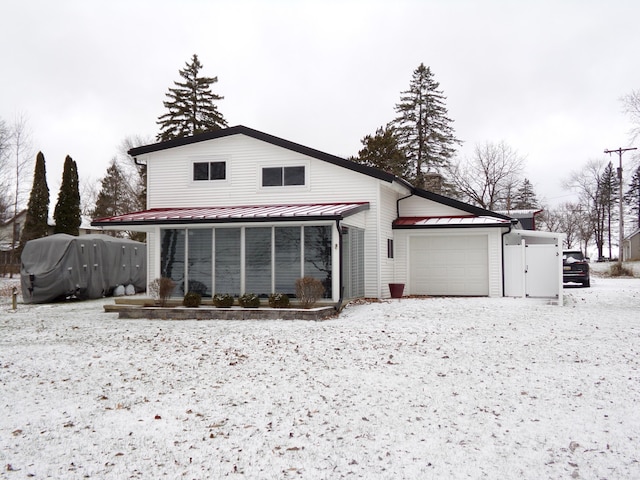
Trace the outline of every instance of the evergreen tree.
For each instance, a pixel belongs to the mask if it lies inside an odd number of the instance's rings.
[[[124,176],[115,159],[113,159],[105,175],[101,181],[101,189],[97,196],[95,208],[91,213],[93,218],[101,218],[110,217],[127,213],[133,210],[133,202],[135,198],[135,193],[131,191],[127,181]]]
[[[417,186],[422,186],[425,172],[439,171],[444,167],[448,166],[450,159],[455,152],[455,145],[462,143],[455,136],[452,126],[452,120],[447,117],[446,98],[439,89],[439,83],[435,81],[430,68],[422,64],[414,71],[409,90],[401,92],[400,102],[395,107],[395,111],[400,115],[394,121],[399,144],[406,155],[413,171],[407,180],[415,182]]]
[[[612,222],[616,216],[616,207],[618,204],[619,199],[618,195],[619,187],[619,181],[616,170],[610,161],[605,168],[600,182],[601,188],[601,198],[606,220],[606,228],[609,252],[609,258],[612,258]]]
[[[25,223],[21,236],[20,243],[20,252],[28,240],[40,238],[48,235],[48,215],[50,199],[46,176],[46,169],[45,158],[42,152],[38,152],[34,172],[33,183],[29,199]]]
[[[384,127],[377,128],[375,135],[366,135],[361,141],[364,148],[359,151],[357,156],[351,159],[358,163],[377,168],[400,177],[407,178],[410,174],[410,168],[408,164],[407,159],[399,145],[392,126],[388,125]]]
[[[54,233],[64,233],[76,236],[79,235],[79,229],[81,222],[80,200],[78,174],[76,162],[68,155],[65,159],[61,185],[56,206],[54,210],[54,220],[55,224]]]
[[[513,204],[513,209],[534,209],[538,207],[538,201],[532,185],[530,181],[526,177],[518,188],[516,192]]]
[[[170,99],[162,103],[168,112],[160,116],[157,122],[160,126],[160,132],[157,136],[157,140],[162,141],[193,135],[222,128],[227,126],[227,122],[213,103],[224,98],[211,92],[211,84],[218,82],[218,77],[198,77],[202,65],[194,53],[190,64],[186,63],[186,68],[178,71],[184,82],[174,82],[175,87],[170,88],[166,96]]]
[[[636,168],[636,169],[629,185],[629,188],[625,194],[624,199],[626,203],[630,206],[630,211],[634,218],[634,222],[636,226],[636,228],[640,228],[640,166]]]

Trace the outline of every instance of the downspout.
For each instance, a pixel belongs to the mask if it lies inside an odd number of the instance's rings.
[[[504,297],[505,287],[505,270],[504,247],[504,237],[512,231],[512,227],[519,221],[516,219],[511,219],[509,226],[507,231],[502,233],[501,237],[502,241],[501,243],[501,247],[502,279],[502,297]]]
[[[338,273],[339,277],[339,299],[337,303],[334,307],[337,313],[341,312],[343,305],[342,305],[344,300],[343,295],[344,295],[343,276],[343,257],[342,253],[343,245],[342,235],[340,222],[340,218],[336,218],[336,226],[338,234],[338,239],[339,271]]]
[[[132,157],[135,165],[140,166],[145,166],[146,168],[147,164],[146,163],[142,163],[136,159],[138,158],[136,157]]]

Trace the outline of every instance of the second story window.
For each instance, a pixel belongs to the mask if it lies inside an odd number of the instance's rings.
[[[266,167],[262,168],[262,187],[279,186],[284,186],[305,185],[305,166],[293,166],[291,167]]]
[[[193,180],[196,181],[219,180],[226,180],[226,162],[222,161],[218,161],[214,162],[193,162]]]

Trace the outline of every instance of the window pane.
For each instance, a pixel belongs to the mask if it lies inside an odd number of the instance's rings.
[[[301,277],[301,227],[275,227],[275,293],[285,293],[290,297],[295,296],[295,283],[297,279]]]
[[[203,297],[212,295],[212,229],[194,229],[188,231],[188,291],[198,293]]]
[[[271,227],[260,227],[256,228],[246,228],[245,233],[245,287],[246,293],[254,293],[260,295],[268,295],[272,293],[271,282],[271,261],[272,257],[271,252]]]
[[[184,294],[184,277],[185,255],[185,229],[162,229],[161,234],[161,276],[171,278],[176,284],[172,294],[180,296]]]
[[[298,166],[296,167],[284,167],[284,185],[305,185],[305,166]]]
[[[209,166],[208,162],[197,162],[193,164],[193,179],[197,181],[202,180],[209,180],[209,173],[208,168]]]
[[[210,180],[224,180],[226,177],[226,162],[210,162]]]
[[[262,168],[262,186],[282,186],[282,167],[270,167],[268,168]]]
[[[217,228],[215,231],[215,293],[228,293],[235,296],[240,296],[240,228]]]
[[[325,290],[324,295],[325,299],[331,297],[332,273],[332,251],[331,226],[304,226],[304,275],[313,277],[322,281]]]

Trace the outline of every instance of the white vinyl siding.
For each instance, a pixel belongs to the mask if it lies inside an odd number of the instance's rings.
[[[219,205],[249,205],[349,202],[369,201],[371,208],[376,209],[377,190],[380,180],[243,135],[234,135],[213,140],[169,149],[146,155],[148,182],[148,208],[193,207]],[[285,187],[262,187],[261,171],[262,167],[296,167],[305,166],[305,185]],[[226,182],[193,182],[192,177],[192,166],[188,159],[226,158]]]
[[[469,213],[425,198],[416,196],[415,195],[404,199],[399,202],[399,216],[404,217],[457,216],[466,216],[470,215]]]
[[[392,228],[393,222],[396,218],[397,214],[396,209],[396,201],[399,197],[398,193],[391,189],[381,185],[380,190],[380,197],[379,222],[380,226],[379,233],[379,243],[377,251],[380,262],[380,281],[376,284],[377,290],[375,296],[379,297],[387,295],[389,283],[396,283],[395,274],[395,269],[396,265],[395,258],[389,258],[387,254],[388,240],[393,240],[394,234]]]

